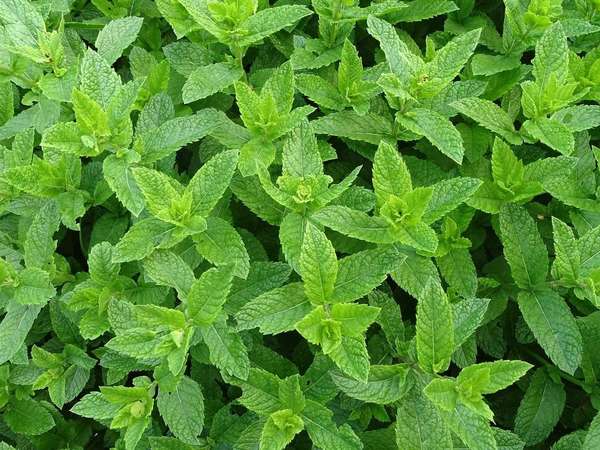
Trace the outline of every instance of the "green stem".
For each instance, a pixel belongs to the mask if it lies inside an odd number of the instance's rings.
[[[583,381],[561,370],[557,369],[557,372],[560,376],[563,379],[582,388],[583,390],[587,392],[589,388],[587,384]],[[556,367],[549,362],[544,358],[538,354],[526,348],[522,350],[540,363],[547,367]]]
[[[104,24],[94,23],[72,22],[66,22],[65,21],[64,26],[69,28],[90,29],[101,29],[105,26]]]

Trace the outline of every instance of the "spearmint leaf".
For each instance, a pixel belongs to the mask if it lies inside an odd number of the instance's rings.
[[[27,267],[34,267],[45,268],[51,261],[56,248],[56,242],[53,238],[55,233],[58,229],[60,223],[60,219],[55,202],[47,202],[37,213],[27,231],[27,238],[24,245],[24,260]]]
[[[299,90],[307,97],[320,106],[330,109],[335,110],[343,109],[346,104],[345,98],[339,93],[337,88],[330,82],[316,75],[310,74],[301,74],[296,77],[296,83]]]
[[[314,304],[323,304],[329,301],[332,296],[338,271],[338,263],[334,248],[323,232],[318,229],[313,225],[309,223],[305,229],[300,258],[300,268],[306,295],[309,300]]]
[[[112,419],[117,413],[120,408],[120,405],[110,402],[99,392],[91,392],[83,397],[71,408],[71,412],[81,416],[101,420]]]
[[[18,303],[25,305],[38,305],[43,306],[55,295],[56,291],[50,280],[50,275],[42,269],[33,267],[25,269],[19,273],[19,284],[15,291],[14,300]]]
[[[338,303],[350,302],[359,299],[368,294],[386,279],[387,275],[394,270],[404,261],[405,257],[392,248],[381,247],[376,249],[367,250],[359,252],[341,259],[338,262],[338,271],[334,286],[331,301]],[[364,270],[365,264],[372,268],[368,272]]]
[[[207,228],[204,232],[194,235],[193,239],[198,253],[212,263],[218,266],[229,265],[233,265],[234,269],[234,275],[243,278],[247,277],[250,265],[249,258],[244,242],[235,228],[226,221],[217,217],[209,217],[207,220]]]
[[[452,412],[442,412],[442,416],[448,425],[457,436],[471,449],[476,449],[480,450],[487,449],[497,449],[498,447],[491,427],[488,423],[485,418],[458,402],[456,406]]]
[[[224,319],[219,319],[210,325],[200,328],[203,339],[209,350],[211,362],[222,371],[227,374],[238,378],[245,379],[248,377],[250,366],[247,349],[242,340],[239,334],[232,332],[226,324]]]
[[[228,187],[236,167],[238,158],[238,153],[233,150],[229,150],[216,155],[204,164],[194,175],[190,181],[186,189],[192,193],[193,201],[192,214],[198,214],[205,217],[212,211]]]
[[[202,431],[204,419],[204,397],[201,388],[197,382],[188,377],[183,376],[177,385],[176,389],[172,392],[165,392],[160,388],[157,400],[157,405],[161,416],[171,431],[177,438],[186,443],[195,445],[200,442],[198,437]]]
[[[176,182],[162,172],[140,167],[132,169],[133,176],[145,199],[146,207],[152,215],[160,217],[164,211],[169,210],[171,204],[179,195],[179,190]]]
[[[160,285],[172,287],[176,290],[181,297],[186,298],[194,282],[194,274],[192,270],[184,260],[176,254],[168,250],[158,250],[153,252],[150,256],[144,259],[143,265],[145,272],[151,280]]]
[[[461,165],[465,149],[464,151],[462,138],[459,132],[449,120],[438,113],[431,110],[417,108],[404,115],[399,115],[398,120],[403,126],[412,132],[425,137],[437,148],[444,154],[457,163]]]
[[[533,365],[523,361],[512,361],[498,360],[492,362],[482,363],[469,366],[463,369],[460,373],[457,379],[458,384],[468,382],[469,378],[477,378],[479,373],[484,371],[489,373],[489,378],[484,384],[479,386],[480,393],[488,394],[496,392],[506,388],[514,383],[526,373]]]
[[[319,223],[333,230],[351,237],[369,242],[384,244],[389,244],[395,242],[395,238],[392,233],[388,222],[384,218],[370,216],[362,212],[343,206],[333,205],[324,208],[313,215],[313,219]]]
[[[570,155],[574,151],[575,145],[575,139],[571,131],[568,126],[556,120],[540,117],[530,121],[526,121],[523,125],[523,129],[535,138],[551,148],[566,156]]]
[[[429,281],[419,298],[417,309],[416,339],[417,351],[420,366],[426,371],[435,373],[445,371],[449,364],[454,349],[453,336],[453,321],[451,308],[445,293],[440,285],[432,281]]]
[[[55,426],[55,422],[48,408],[44,407],[41,403],[31,399],[27,398],[19,400],[15,399],[11,401],[4,414],[4,419],[11,430],[16,433],[21,433],[25,435],[40,435],[50,430]]]
[[[577,105],[561,109],[551,116],[552,121],[557,121],[564,125],[572,132],[580,132],[600,126],[600,106],[594,105]]]
[[[396,148],[386,143],[382,142],[375,153],[373,171],[373,186],[379,205],[385,203],[392,194],[397,197],[401,197],[406,193],[412,191],[412,181],[410,173],[406,164],[396,149]]]
[[[365,383],[357,381],[342,374],[337,372],[332,372],[331,376],[334,382],[346,395],[359,400],[372,403],[385,404],[396,402],[405,394],[406,386],[406,378],[408,370],[404,365],[390,365],[382,366],[374,365],[370,368],[368,381]]]
[[[519,68],[521,64],[521,60],[520,55],[499,55],[477,54],[472,57],[471,65],[474,75],[483,76],[490,76],[499,73]]]
[[[113,257],[113,262],[118,263],[140,260],[151,254],[155,249],[159,245],[167,238],[168,238],[175,228],[173,225],[153,218],[148,218],[137,222],[131,227],[114,248]]]
[[[576,280],[579,276],[581,258],[578,243],[570,227],[557,218],[552,218],[555,257],[553,265],[553,270],[560,277],[564,277],[570,280]]]
[[[420,88],[429,94],[431,92],[436,93],[456,77],[473,53],[478,43],[482,29],[476,29],[460,35],[452,40],[442,48],[436,52],[435,56],[428,64],[427,71],[430,77],[425,84]]]
[[[536,56],[533,60],[533,74],[537,81],[543,84],[547,83],[551,75],[554,74],[559,82],[564,81],[568,72],[568,43],[562,26],[558,23],[550,27],[548,27],[536,45]]]
[[[518,145],[522,143],[522,139],[515,130],[513,121],[505,111],[494,103],[488,100],[472,97],[458,100],[452,103],[451,106],[464,115],[474,120],[480,125],[504,138],[508,142],[514,145]]]
[[[310,302],[304,292],[304,287],[302,283],[292,283],[282,287],[276,288],[261,295],[244,305],[236,315],[239,330],[243,330],[258,327],[263,334],[276,334],[288,331],[293,330],[296,324],[311,311],[312,307]]]
[[[400,263],[398,267],[391,275],[401,288],[415,298],[419,300],[431,289],[430,283],[441,285],[441,281],[436,267],[433,263],[430,258],[426,258],[409,252],[404,260]]]
[[[562,298],[554,291],[547,289],[527,292],[521,292],[518,297],[518,303],[523,317],[539,343],[554,363],[560,368],[566,372],[573,374],[581,363],[582,345],[582,339],[570,309]]]
[[[124,17],[126,18],[117,19],[110,22],[99,32],[95,42],[95,46],[99,55],[103,57],[110,66],[121,56],[123,51],[129,47],[136,39],[139,32],[142,26],[143,19],[139,17]]]
[[[201,276],[191,284],[190,290],[187,299],[187,312],[194,324],[199,326],[208,325],[215,321],[220,313],[230,291],[233,274],[231,266],[225,266],[219,269],[213,268],[203,272]]]
[[[548,375],[544,369],[538,369],[533,375],[523,398],[519,406],[515,420],[515,431],[527,445],[534,445],[544,440],[552,431],[557,424],[564,407],[566,398],[566,394],[562,383],[554,380]]]
[[[307,404],[301,416],[304,422],[307,431],[314,444],[321,448],[328,449],[359,450],[363,448],[363,444],[353,431],[351,427],[346,424],[339,427],[336,426],[332,419],[333,414],[330,410],[318,403],[311,400],[307,400]]]
[[[239,311],[241,307],[251,300],[275,288],[282,286],[288,279],[291,273],[291,267],[284,263],[280,262],[255,261],[251,264],[249,273],[247,279],[234,278],[229,297],[225,307],[230,312],[235,312]]]
[[[525,209],[519,206],[509,204],[502,209],[500,215],[500,222],[501,236],[504,248],[504,254],[511,269],[512,277],[520,288],[532,288],[545,282],[548,271],[548,257],[547,250],[540,236],[536,225],[533,219]]]
[[[415,0],[408,3],[406,8],[404,8],[393,14],[394,22],[416,22],[432,18],[437,16],[455,11],[459,8],[457,6],[454,2],[447,0]]]
[[[446,180],[443,180],[433,185],[432,195],[423,216],[423,221],[427,223],[432,223],[441,218],[456,208],[462,203],[466,202],[479,188],[482,184],[481,180],[475,178],[461,177],[457,177]]]
[[[396,441],[398,448],[405,448],[409,450],[415,450],[426,449],[439,450],[452,448],[452,442],[450,430],[443,421],[436,408],[432,402],[427,398],[418,386],[410,390],[408,394],[399,400],[395,423]]]
[[[196,141],[202,138],[211,132],[218,125],[211,120],[212,112],[209,110],[202,110],[192,115],[184,117],[177,117],[162,123],[159,127],[149,131],[141,136],[138,140],[137,145],[143,162],[149,164],[159,160],[178,150],[185,145]]]
[[[342,137],[377,145],[383,140],[391,142],[395,142],[393,127],[392,123],[386,118],[377,114],[369,113],[362,116],[350,110],[346,110],[329,114],[312,121],[313,128],[316,134],[321,134]]]
[[[114,70],[111,68],[109,63],[98,53],[88,49],[85,54],[81,63],[79,79],[79,87],[81,91],[100,104],[103,108],[107,107],[121,84],[121,80]]]
[[[480,325],[482,321],[490,303],[490,299],[480,298],[467,298],[451,305],[452,309],[454,332],[454,344],[456,349],[463,344],[477,329]]]
[[[182,96],[185,103],[190,103],[207,97],[223,90],[241,78],[243,72],[240,67],[228,62],[209,64],[197,68],[190,74],[183,87]]]
[[[368,380],[369,371],[370,367],[368,351],[363,337],[350,337],[342,336],[340,344],[329,353],[328,355],[343,372],[357,380],[365,382]]]
[[[118,199],[134,216],[138,216],[144,208],[144,199],[141,191],[135,180],[130,168],[125,158],[118,158],[114,155],[110,155],[103,161],[103,172],[105,180]]]
[[[374,38],[378,40],[381,48],[385,54],[387,62],[391,71],[399,77],[405,83],[416,76],[423,67],[423,61],[409,49],[407,45],[400,39],[393,26],[387,22],[374,16],[370,16],[367,20],[367,30]]]
[[[582,448],[584,450],[590,450],[596,447],[600,444],[600,416],[597,414],[592,421],[590,425],[584,440]]]
[[[323,166],[316,137],[313,132],[312,127],[307,121],[302,121],[299,126],[292,130],[284,144],[283,151],[283,172],[292,176],[304,177],[314,176],[323,174]]]
[[[0,363],[4,364],[7,361],[13,358],[17,353],[23,344],[35,320],[40,312],[42,307],[39,305],[22,305],[16,304],[8,310],[6,314],[0,323]]]
[[[301,5],[285,5],[264,9],[251,16],[244,22],[240,25],[246,30],[246,35],[239,40],[238,45],[247,46],[257,42],[284,28],[291,26],[301,19],[313,13],[310,10]]]

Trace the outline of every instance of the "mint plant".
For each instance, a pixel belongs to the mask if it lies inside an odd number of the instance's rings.
[[[76,1],[0,0],[0,449],[191,450],[195,449],[274,450],[595,449],[600,448],[599,356],[596,348],[600,332],[600,4],[599,0],[408,0],[402,1],[108,0]]]

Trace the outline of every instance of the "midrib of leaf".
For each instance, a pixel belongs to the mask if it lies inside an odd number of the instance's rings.
[[[563,351],[562,345],[560,343],[556,338],[557,332],[552,326],[547,316],[545,311],[542,306],[535,291],[529,291],[535,299],[537,305],[542,313],[544,320],[549,328],[552,332],[552,338],[556,347],[560,348],[560,353],[563,359],[566,360]]]

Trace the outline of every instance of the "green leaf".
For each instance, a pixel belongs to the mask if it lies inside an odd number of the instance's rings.
[[[91,392],[83,397],[71,408],[71,412],[81,416],[101,420],[106,420],[111,419],[116,415],[120,408],[120,405],[110,402],[99,392]]]
[[[501,237],[504,248],[504,255],[511,269],[512,276],[518,286],[524,288],[532,288],[545,282],[548,271],[548,255],[547,250],[541,238],[534,220],[524,208],[509,203],[500,211],[500,223]]]
[[[243,330],[258,327],[262,334],[276,334],[293,330],[296,324],[311,311],[312,307],[304,292],[304,287],[302,283],[292,283],[285,286],[271,290],[260,295],[244,305],[236,315],[239,330]]]
[[[375,153],[373,171],[373,186],[379,205],[385,203],[391,195],[401,197],[412,190],[412,181],[410,173],[404,161],[398,152],[396,148],[382,141]]]
[[[26,267],[34,267],[45,268],[53,259],[53,255],[56,248],[56,241],[52,238],[59,227],[60,219],[55,202],[46,202],[35,215],[28,229],[24,245],[24,258]]]
[[[331,372],[331,376],[335,384],[347,395],[353,398],[366,402],[381,404],[388,404],[396,402],[405,394],[406,388],[406,380],[408,369],[402,365],[373,365],[370,369],[367,383],[358,381],[343,374],[338,372]]]
[[[139,167],[132,169],[133,176],[145,199],[146,207],[151,214],[157,217],[162,217],[168,214],[169,209],[171,205],[179,196],[176,181],[163,173],[155,170]]]
[[[435,373],[445,371],[449,364],[454,349],[453,336],[453,321],[451,308],[445,293],[440,284],[429,280],[418,300],[417,308],[416,341],[419,364],[426,371]]]
[[[198,253],[209,261],[217,266],[232,265],[234,275],[241,278],[246,278],[250,267],[249,257],[245,245],[236,229],[226,221],[217,217],[207,217],[207,229],[203,232],[193,236],[194,242]]]
[[[334,248],[323,232],[322,232],[313,225],[309,223],[305,229],[300,258],[300,268],[306,295],[309,300],[314,304],[323,304],[330,301],[333,292],[338,270],[338,263]]]
[[[529,446],[542,442],[551,433],[558,422],[565,405],[566,395],[563,385],[560,381],[556,381],[548,375],[544,369],[537,369],[533,376],[517,411],[514,430],[525,443]]]
[[[139,17],[134,17],[130,16],[114,20],[110,22],[99,32],[95,42],[95,46],[99,55],[103,57],[110,66],[122,55],[123,51],[131,45],[136,39],[142,26],[143,19]]]
[[[456,163],[461,164],[465,150],[464,150],[462,138],[459,132],[449,120],[435,111],[420,108],[416,108],[405,114],[397,116],[400,124],[412,132],[425,137],[437,148]]]
[[[171,251],[165,250],[157,250],[144,260],[144,270],[148,277],[157,284],[172,287],[177,290],[180,297],[186,298],[194,282],[194,273],[186,262],[179,256]]]
[[[421,450],[425,449],[440,450],[445,450],[452,447],[452,441],[450,431],[440,416],[436,408],[418,386],[410,390],[408,394],[399,401],[396,417],[395,427],[396,435],[396,441],[398,448],[410,450]]]
[[[194,175],[190,181],[186,190],[192,192],[193,204],[191,214],[198,214],[204,217],[208,216],[226,191],[230,183],[237,164],[238,154],[235,150],[229,150],[218,154],[213,157],[202,166]]]
[[[6,423],[13,432],[28,435],[40,435],[50,430],[55,426],[55,422],[49,409],[42,404],[31,399],[26,398],[19,400],[15,399],[11,400],[4,414],[4,419]]]
[[[0,323],[0,365],[14,357],[21,348],[34,322],[41,310],[41,305],[22,305],[16,304],[7,310],[6,314]]]
[[[527,324],[533,333],[536,339],[553,362],[561,369],[568,373],[573,374],[580,364],[582,355],[582,339],[572,314],[565,301],[554,291],[547,289],[519,293],[518,300],[519,308]]]
[[[24,305],[39,305],[43,307],[57,292],[51,282],[49,274],[43,270],[38,268],[33,267],[25,269],[19,273],[19,284],[15,291],[14,300],[18,303]]]
[[[377,145],[383,140],[390,142],[395,142],[392,123],[384,117],[373,113],[369,113],[362,116],[350,110],[347,110],[328,114],[313,121],[311,123],[316,134],[320,134],[347,138],[372,144]]]
[[[390,244],[396,241],[393,235],[388,221],[381,217],[373,217],[363,212],[339,205],[334,205],[323,208],[312,216],[315,221],[333,230],[353,238],[381,244]]]
[[[160,389],[157,399],[157,405],[161,416],[171,431],[177,438],[186,443],[195,445],[200,442],[198,437],[202,431],[204,420],[204,398],[200,386],[197,382],[186,376],[183,376],[173,392],[167,392]]]
[[[480,179],[465,177],[457,177],[444,180],[432,185],[432,194],[423,215],[423,221],[428,224],[434,222],[455,209],[462,203],[465,202],[478,190],[482,183]]]
[[[361,298],[368,294],[385,280],[388,274],[397,268],[406,257],[399,253],[393,248],[387,248],[382,246],[378,248],[362,251],[346,257],[338,261],[338,271],[331,300],[332,302],[341,303],[350,302]],[[369,270],[363,270],[369,266]]]
[[[190,103],[208,97],[221,91],[228,87],[241,78],[243,71],[239,66],[229,62],[221,62],[219,63],[205,65],[197,68],[190,74],[183,87],[182,96],[184,103]]]
[[[562,123],[556,120],[543,117],[532,119],[527,121],[523,124],[523,129],[532,136],[546,145],[566,156],[570,155],[575,150],[575,139],[570,129]]]
[[[106,181],[111,189],[115,194],[118,199],[134,216],[138,216],[144,208],[144,199],[141,191],[134,178],[128,163],[125,158],[118,158],[114,155],[109,155],[103,162],[103,173]]]
[[[345,424],[340,427],[336,426],[332,419],[333,413],[324,406],[311,400],[307,400],[306,406],[301,415],[308,433],[313,443],[320,448],[327,449],[354,450],[359,450],[363,448],[362,443],[349,425]]]
[[[146,257],[152,253],[156,247],[169,238],[175,228],[172,224],[169,224],[153,218],[149,218],[136,222],[121,239],[114,248],[113,253],[113,262],[118,263],[140,260]]]
[[[214,116],[211,110],[202,110],[192,115],[183,117],[177,117],[166,121],[156,128],[145,133],[137,140],[136,145],[141,156],[143,162],[149,164],[159,160],[178,150],[182,147],[198,140],[206,136],[220,124],[214,121]]]
[[[284,143],[283,150],[283,173],[293,176],[304,178],[323,174],[323,167],[317,141],[310,124],[306,121],[302,121],[299,126],[292,130]]]
[[[199,328],[203,338],[209,350],[211,363],[225,373],[243,379],[247,379],[250,366],[247,350],[239,334],[236,333],[229,329],[224,319],[220,319],[207,326]]]
[[[553,264],[553,270],[559,277],[563,277],[570,281],[574,281],[578,279],[579,275],[581,258],[579,246],[571,228],[563,222],[554,216],[552,219],[555,257]]]
[[[467,367],[462,370],[457,378],[457,383],[469,383],[470,379],[476,379],[480,373],[484,371],[490,374],[486,378],[486,382],[483,386],[479,386],[478,391],[484,394],[491,394],[506,388],[514,383],[525,374],[533,366],[526,362],[517,360],[513,361],[497,360],[497,361],[475,364]]]
[[[569,52],[567,38],[561,25],[558,23],[548,27],[536,44],[535,57],[533,60],[533,74],[537,81],[543,85],[547,83],[551,75],[555,75],[559,83],[565,81],[569,68]]]
[[[416,76],[423,67],[423,61],[409,49],[407,45],[399,38],[393,26],[387,22],[370,15],[367,21],[367,30],[379,43],[381,48],[384,52],[391,71],[399,77],[405,83]]]
[[[480,298],[467,298],[451,305],[453,317],[454,335],[454,344],[456,348],[465,343],[469,337],[473,335],[477,329],[481,324],[490,303],[490,299]]]
[[[522,143],[522,139],[515,130],[513,121],[505,111],[494,103],[488,100],[472,97],[458,100],[452,103],[451,106],[464,115],[474,120],[480,125],[489,130],[497,134],[513,145],[518,145]]]
[[[582,448],[584,450],[591,450],[598,447],[600,444],[600,415],[596,414],[590,425],[584,440]]]
[[[85,94],[97,102],[104,109],[109,105],[111,100],[116,93],[121,83],[120,79],[105,58],[95,51],[88,49],[84,55],[81,63],[79,79],[80,81],[79,89]]]
[[[192,283],[187,299],[187,314],[195,325],[200,326],[207,326],[214,322],[220,313],[230,291],[233,274],[231,266],[225,266],[219,269],[213,268],[202,273],[200,277]]]

